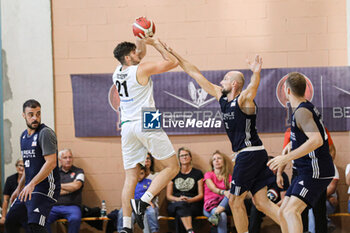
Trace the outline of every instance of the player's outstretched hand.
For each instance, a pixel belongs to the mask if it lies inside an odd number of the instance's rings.
[[[29,184],[28,183],[20,193],[19,196],[19,200],[22,201],[26,202],[27,200],[31,200],[32,191],[33,192],[35,187],[34,184],[30,183]]]
[[[262,59],[258,54],[254,57],[256,58],[252,61],[247,60],[249,59],[246,60],[250,70],[254,73],[260,73],[262,65],[263,61],[262,63]]]
[[[287,161],[286,156],[280,156],[282,155],[278,156],[277,156],[269,161],[267,164],[267,165],[270,169],[270,170],[274,171],[281,167],[282,167],[288,163],[288,159]]]

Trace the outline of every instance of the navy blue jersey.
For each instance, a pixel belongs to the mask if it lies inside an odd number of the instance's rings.
[[[292,150],[296,149],[308,140],[307,135],[301,130],[297,127],[297,123],[294,114],[297,109],[301,108],[305,108],[309,110],[312,114],[313,118],[322,137],[323,141],[323,145],[306,155],[293,161],[299,175],[311,175],[314,179],[321,178],[328,178],[333,177],[335,173],[332,159],[329,150],[328,137],[322,121],[320,113],[317,109],[311,102],[307,101],[308,102],[302,102],[293,113],[292,117],[291,132]]]
[[[238,104],[238,100],[239,96],[238,96],[232,101],[228,102],[227,98],[224,94],[219,101],[223,115],[223,119],[225,126],[226,131],[232,145],[232,149],[235,153],[244,148],[252,146],[261,146],[262,143],[257,133],[256,124],[256,114],[250,115],[245,114],[240,108]],[[257,105],[256,110],[257,112]]]
[[[25,183],[26,185],[38,174],[45,162],[44,156],[56,153],[57,157],[57,142],[56,137],[53,131],[49,128],[42,123],[32,135],[28,135],[27,129],[21,134],[21,152],[25,168]],[[49,175],[49,176],[35,186],[33,193],[39,193],[47,196],[53,199],[57,199],[58,195],[60,191],[60,179],[58,165],[54,169]]]

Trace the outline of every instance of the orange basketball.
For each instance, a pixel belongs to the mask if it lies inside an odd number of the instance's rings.
[[[141,39],[147,37],[151,37],[154,35],[155,31],[155,23],[154,25],[153,21],[149,20],[145,17],[140,17],[136,19],[136,20],[133,24],[133,35]]]

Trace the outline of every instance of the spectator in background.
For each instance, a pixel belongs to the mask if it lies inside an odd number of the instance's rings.
[[[2,226],[5,222],[6,216],[10,202],[10,198],[12,194],[16,189],[20,180],[22,177],[24,170],[24,166],[23,159],[18,159],[15,164],[17,173],[14,174],[8,177],[7,177],[4,188],[3,195],[2,211],[1,216],[0,223]]]
[[[212,223],[215,226],[217,226],[217,233],[227,233],[227,213],[230,213],[230,208],[228,203],[230,194],[230,186],[232,179],[229,169],[228,163],[225,155],[217,150],[213,154],[210,160],[211,171],[205,173],[204,178],[204,209],[203,211],[204,215],[208,217],[208,221]]]
[[[328,185],[327,190],[327,202],[326,200],[327,215],[329,215],[335,213],[336,209],[337,209],[338,203],[337,187],[339,179],[339,173],[336,166],[335,167],[335,175],[331,183]],[[328,223],[328,232],[335,230],[335,225],[334,225],[329,217],[327,217]]]
[[[335,165],[334,164],[335,171],[335,175],[331,183],[328,185],[326,193],[327,193],[326,206],[326,210],[327,216],[334,213],[338,204],[338,200],[336,190],[339,179],[339,173]],[[309,209],[308,215],[309,219],[309,226],[308,228],[310,233],[316,233],[315,228],[315,218],[314,216],[313,209]],[[331,231],[335,230],[335,226],[331,221],[331,219],[327,217],[327,224],[328,232],[333,232]]]
[[[134,199],[138,199],[146,192],[152,181],[149,177],[153,178],[150,173],[153,168],[153,159],[150,153],[148,153],[145,162],[145,166],[141,166],[137,184],[135,190]],[[144,233],[150,233],[148,232],[157,233],[159,230],[159,226],[158,217],[159,213],[158,200],[158,196],[156,196],[147,208],[145,212],[144,224],[145,228],[143,230]],[[118,226],[117,228],[118,232],[121,232],[123,228],[123,209],[121,208],[118,213]],[[133,229],[135,222],[135,218],[134,213],[132,213],[131,224]],[[153,172],[153,176],[157,174]]]
[[[350,214],[350,164],[347,164],[346,169],[345,180],[346,178],[346,184],[349,186],[348,191],[349,196],[348,205],[348,211]]]
[[[270,177],[267,182],[267,190],[268,188],[267,195],[268,197],[271,201],[279,206],[281,206],[284,197],[286,192],[289,187],[290,186],[289,181],[287,174],[283,172],[282,175],[282,186],[279,186],[276,181],[276,177],[271,170],[269,170],[271,174],[270,173]],[[253,203],[250,210],[249,227],[249,233],[258,233],[260,232],[261,224],[265,215],[265,214],[261,212],[255,207],[254,203]],[[269,160],[273,158],[272,156],[269,156]]]
[[[192,163],[192,156],[190,150],[183,147],[178,150],[178,156],[180,164],[180,171],[177,175],[167,186],[167,190],[168,210],[169,216],[175,217],[176,233],[182,232],[193,233],[192,221],[192,217],[198,216],[202,214],[203,208],[203,174],[199,169],[193,168]]]
[[[145,166],[145,174],[147,179],[150,179],[152,180],[160,173],[156,172],[155,173],[154,166],[154,159],[152,155],[148,151],[146,158],[144,168]]]
[[[314,208],[312,209],[315,220],[315,223],[310,227],[314,228],[314,231],[314,232],[319,233],[327,233],[327,212],[326,205],[327,195],[327,191],[325,191],[319,198]],[[308,213],[309,211],[307,207],[302,213],[301,215],[303,224],[303,232],[313,231],[312,229],[309,229],[309,220]],[[334,160],[336,156],[336,149],[334,145],[333,141],[327,128],[325,128],[328,139],[329,151],[332,158],[334,162]],[[290,141],[290,128],[288,128],[285,133],[283,149],[283,154],[288,151],[290,151],[291,146]],[[293,165],[293,169],[292,182],[297,175],[297,172],[294,166]]]
[[[147,210],[145,215],[144,222],[145,230],[144,228],[144,233],[152,232],[152,229],[159,228],[158,218],[159,212],[159,197],[158,195],[153,198],[152,203],[154,207],[151,209]],[[154,159],[152,155],[148,152],[146,157],[145,164],[145,174],[147,179],[153,180],[159,173],[160,172],[155,172],[154,167]],[[155,212],[153,214],[152,211],[153,208]],[[156,217],[151,217],[154,216]]]
[[[61,166],[59,169],[59,172],[61,180],[61,188],[60,195],[56,203],[51,210],[50,214],[48,217],[48,231],[51,232],[50,224],[57,220],[57,219],[64,218],[68,220],[68,233],[78,233],[80,228],[81,220],[82,212],[81,214],[82,195],[82,191],[85,179],[84,170],[73,165],[73,155],[71,149],[65,149],[60,151],[58,156]]]

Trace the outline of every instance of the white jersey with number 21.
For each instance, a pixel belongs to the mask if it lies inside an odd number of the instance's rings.
[[[153,83],[150,78],[149,81],[145,86],[140,85],[137,80],[136,75],[138,65],[134,66],[130,66],[123,70],[120,64],[116,69],[113,75],[113,82],[116,86],[120,98],[121,120],[126,121],[142,120],[142,108],[155,108],[155,105],[153,95]]]

